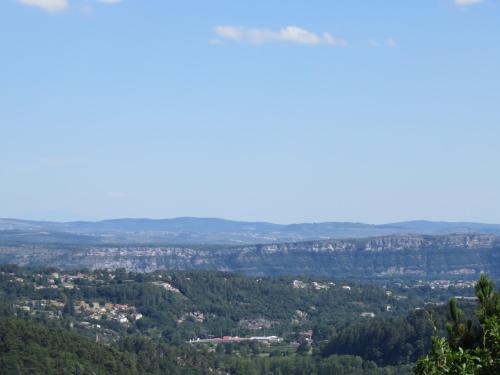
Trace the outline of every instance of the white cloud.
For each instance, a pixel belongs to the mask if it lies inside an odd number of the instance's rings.
[[[213,31],[221,38],[239,42],[244,42],[256,44],[261,44],[273,42],[283,42],[301,44],[316,45],[325,44],[323,45],[342,46],[348,45],[345,40],[333,37],[330,33],[324,33],[320,35],[296,26],[288,26],[279,30],[275,31],[268,29],[252,29],[230,26],[216,26]]]
[[[394,48],[398,47],[398,45],[397,41],[393,38],[389,38],[384,41],[380,42],[374,39],[369,40],[368,43],[369,46],[374,48],[385,47]]]
[[[122,2],[122,0],[96,0],[100,3],[107,4],[117,4]]]
[[[19,3],[30,6],[35,6],[43,9],[49,12],[58,12],[66,10],[70,7],[70,0],[17,0]],[[91,4],[74,1],[72,5],[82,14],[90,14],[93,10]],[[123,2],[123,0],[94,0],[97,2],[102,4],[111,5],[118,4]]]
[[[397,43],[395,39],[391,38],[387,39],[386,43],[388,47],[392,48],[396,48],[397,47]]]
[[[481,3],[484,0],[455,0],[455,4],[459,6],[464,6],[468,5]]]
[[[49,12],[55,12],[62,11],[67,9],[69,4],[67,0],[17,0],[21,3],[26,5],[39,7]]]

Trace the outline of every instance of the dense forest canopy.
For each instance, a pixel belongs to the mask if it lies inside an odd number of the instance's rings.
[[[437,282],[389,280],[376,286],[339,279],[276,277],[253,278],[234,273],[207,271],[158,271],[151,273],[135,273],[124,270],[64,271],[53,268],[27,268],[6,265],[0,267],[0,297],[2,305],[0,324],[0,339],[1,365],[6,373],[62,373],[137,374],[185,373],[288,374],[398,374],[411,373],[414,363],[432,350],[431,337],[436,334],[445,335],[449,298],[457,296],[461,311],[472,316],[475,308],[474,290],[469,282],[450,282],[444,286]],[[430,312],[436,324],[429,319]]]

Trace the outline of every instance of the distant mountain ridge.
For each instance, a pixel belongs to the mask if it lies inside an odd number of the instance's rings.
[[[319,240],[335,238],[339,239],[360,238],[404,234],[438,235],[457,234],[500,234],[500,224],[492,224],[461,222],[410,221],[377,225],[373,224],[342,222],[303,223],[293,224],[279,224],[264,222],[255,222],[235,221],[217,218],[180,217],[169,219],[126,218],[97,221],[54,222],[13,219],[0,219],[0,243],[21,242],[33,243],[38,242],[51,243],[123,243],[178,244],[252,244]]]

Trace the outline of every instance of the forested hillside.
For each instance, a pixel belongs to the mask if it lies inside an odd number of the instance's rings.
[[[432,330],[427,311],[431,311],[444,322],[448,296],[459,295],[464,298],[463,307],[469,311],[473,305],[468,302],[473,292],[472,283],[458,282],[451,285],[406,283],[398,281],[376,286],[336,279],[279,277],[246,277],[235,273],[206,271],[159,271],[152,273],[132,273],[122,269],[114,271],[63,271],[52,268],[31,269],[14,266],[1,266],[0,271],[0,299],[3,307],[0,328],[0,354],[2,366],[9,373],[100,373],[104,374],[219,373],[223,371],[236,374],[285,373],[308,374],[400,374],[409,373],[413,363],[430,350]]]

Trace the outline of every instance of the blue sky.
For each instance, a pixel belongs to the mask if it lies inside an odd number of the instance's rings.
[[[0,217],[64,220],[122,217],[152,217],[199,216],[287,223],[310,221],[360,221],[374,223],[419,219],[500,222],[500,0],[451,0],[225,1],[190,1],[4,0],[0,4]]]

